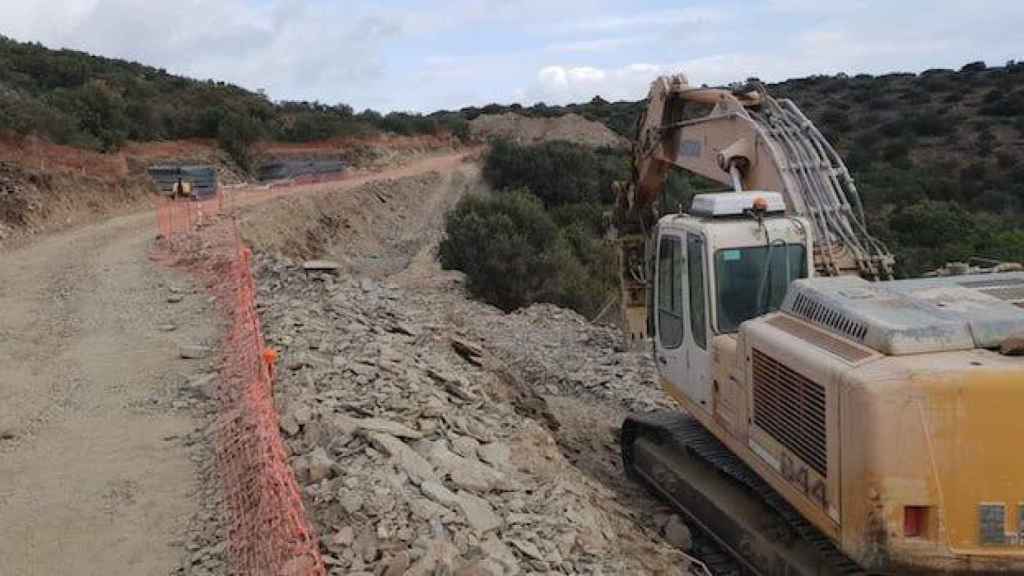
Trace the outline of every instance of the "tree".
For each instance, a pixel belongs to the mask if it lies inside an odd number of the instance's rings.
[[[252,147],[261,138],[261,127],[249,116],[235,112],[230,112],[223,118],[218,130],[218,142],[221,148],[225,150],[238,166],[248,172],[254,168]]]

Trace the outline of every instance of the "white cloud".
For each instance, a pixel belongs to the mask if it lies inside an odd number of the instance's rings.
[[[845,0],[841,2],[826,2],[819,0],[768,0],[764,5],[768,10],[797,16],[804,15],[810,15],[854,13],[870,7],[866,0]]]
[[[564,42],[550,44],[544,49],[550,52],[563,53],[596,53],[622,49],[630,46],[647,42],[652,40],[651,36],[643,35],[636,36],[614,37],[605,38]]]
[[[560,66],[548,66],[543,68],[538,72],[537,79],[540,84],[542,90],[554,94],[561,94],[569,91],[568,73],[566,69]]]
[[[237,83],[252,89],[265,88],[273,97],[338,100],[366,89],[373,90],[388,64],[381,55],[383,46],[405,34],[403,16],[366,7],[307,3],[296,0],[274,0],[257,4],[244,0],[193,0],[186,2],[159,0],[142,3],[131,0],[75,0],[74,8],[58,19],[59,25],[45,25],[53,6],[31,2],[20,11],[19,24],[11,33],[21,40],[37,40],[53,47],[69,47],[114,57],[136,60],[174,72],[200,78],[211,78]],[[338,90],[342,86],[356,89]]]
[[[653,28],[673,27],[685,24],[693,24],[722,21],[728,17],[728,12],[721,9],[692,7],[680,9],[645,11],[641,10],[623,15],[606,16],[586,19],[572,23],[571,27],[582,30],[591,31],[614,31],[628,29],[643,29],[649,31]]]
[[[636,63],[617,68],[604,69],[591,66],[567,67],[552,65],[542,68],[537,74],[536,81],[526,94],[535,101],[541,101],[551,104],[562,104],[575,101],[586,101],[598,95],[608,100],[637,99],[645,96],[650,83],[664,69],[660,66],[643,63]]]
[[[1024,58],[1019,27],[1024,18],[1024,3],[1017,0],[978,0],[969,10],[955,0],[851,0],[839,3],[810,0],[733,1],[712,5],[668,9],[603,0],[424,0],[398,5],[362,0],[331,1],[267,0],[68,0],[58,3],[24,0],[0,0],[0,33],[54,47],[67,47],[138,61],[196,77],[231,81],[251,89],[264,88],[274,98],[349,102],[355,106],[426,111],[481,103],[542,100],[550,103],[587,100],[598,94],[607,99],[642,98],[656,75],[684,71],[694,83],[719,84],[755,76],[771,81],[817,73],[911,71],[935,67],[957,67],[968,61],[982,59],[992,63]]]

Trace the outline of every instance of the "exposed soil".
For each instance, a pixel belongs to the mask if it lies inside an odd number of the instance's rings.
[[[323,141],[304,143],[287,143],[279,142],[262,144],[259,148],[258,155],[261,160],[293,160],[297,159],[322,160],[341,160],[356,168],[393,168],[421,155],[449,151],[460,146],[459,142],[452,137],[430,136],[398,136],[383,134],[366,138],[340,138]]]
[[[53,144],[30,137],[22,139],[0,138],[0,249],[21,245],[29,239],[42,233],[88,225],[109,217],[151,208],[159,196],[146,171],[150,166],[158,164],[202,164],[215,166],[221,186],[234,187],[244,184],[247,178],[213,140],[197,139],[142,143],[128,142],[118,153],[106,154]],[[259,145],[256,154],[259,159],[334,159],[344,161],[354,175],[391,170],[416,162],[423,156],[450,153],[459,144],[451,138],[424,136],[409,137],[376,136],[299,144],[283,143],[266,143]]]
[[[530,144],[544,141],[563,140],[596,147],[604,147],[627,148],[629,144],[628,140],[617,134],[601,123],[588,120],[576,114],[567,114],[563,116],[547,118],[528,117],[509,112],[502,114],[481,115],[470,122],[470,129],[473,136],[480,139],[501,138],[509,139],[524,144]]]

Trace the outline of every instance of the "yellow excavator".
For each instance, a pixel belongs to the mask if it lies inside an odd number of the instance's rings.
[[[745,573],[764,575],[899,574],[1024,574],[1024,451],[1017,444],[1024,436],[1024,274],[1019,267],[953,268],[966,274],[894,281],[892,254],[869,233],[854,182],[836,151],[792,101],[772,98],[760,84],[718,88],[694,87],[681,75],[658,78],[652,86],[634,145],[632,182],[617,185],[616,226],[621,247],[623,319],[627,343],[651,342],[661,384],[683,410],[628,417],[621,429],[623,468],[671,502]],[[673,167],[723,183],[731,191],[696,195],[687,212],[657,214],[656,205]]]

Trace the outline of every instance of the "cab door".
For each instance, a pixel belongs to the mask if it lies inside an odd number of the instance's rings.
[[[674,388],[686,394],[687,369],[685,339],[686,329],[685,306],[685,233],[679,231],[659,229],[657,240],[657,257],[655,261],[654,304],[654,355],[659,375],[668,380]]]
[[[709,351],[708,286],[708,267],[709,259],[706,252],[706,243],[702,234],[690,231],[686,233],[686,268],[685,272],[686,284],[684,288],[687,300],[686,345],[687,381],[686,393],[691,400],[709,412],[712,410],[712,399],[711,356]]]

